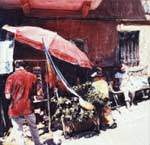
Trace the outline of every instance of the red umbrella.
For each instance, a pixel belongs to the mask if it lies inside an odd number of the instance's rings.
[[[42,38],[44,38],[46,46],[47,46],[50,53],[54,56],[64,61],[68,62],[72,64],[79,65],[82,67],[92,68],[92,64],[85,54],[78,48],[73,44],[60,36],[55,32],[50,31],[39,27],[28,26],[24,26],[16,27],[6,25],[2,28],[10,32],[15,34],[15,39],[20,42],[27,44],[37,49],[41,50],[43,49],[43,45]]]
[[[60,59],[73,64],[79,65],[82,67],[92,68],[92,64],[91,63],[85,54],[78,48],[75,45],[68,41],[63,38],[56,33],[48,30],[37,27],[28,26],[16,27],[6,25],[2,28],[10,32],[15,34],[15,39],[20,42],[27,44],[37,49],[42,50],[44,49],[44,47],[48,48],[48,51],[54,56]],[[79,97],[79,102],[81,106],[89,110],[91,110],[95,107],[90,103],[88,102],[83,100],[82,97],[77,94],[71,87],[66,84],[66,80],[62,79],[64,83],[66,88],[74,94]],[[43,45],[43,41],[44,39],[44,43]],[[60,76],[60,74],[58,73],[59,75],[57,76]]]

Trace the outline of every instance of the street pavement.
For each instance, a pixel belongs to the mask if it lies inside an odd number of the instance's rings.
[[[114,112],[113,110],[113,116],[116,120],[117,124],[117,128],[113,129],[108,129],[105,131],[101,131],[101,133],[92,137],[88,138],[83,137],[76,139],[73,138],[69,139],[65,139],[63,135],[62,136],[62,131],[57,131],[52,133],[54,134],[49,136],[51,139],[52,135],[55,142],[60,142],[61,140],[62,144],[60,145],[150,145],[150,100],[146,100],[139,103],[135,106],[132,106],[130,110],[124,107],[119,108],[119,111],[115,110]],[[28,145],[33,145],[33,142],[29,141],[31,142],[27,142]],[[15,145],[12,143],[7,143],[3,145]],[[42,138],[42,142],[47,139]],[[45,134],[46,136],[48,135],[46,134]],[[1,145],[1,141],[0,144]]]
[[[139,103],[137,104],[139,105],[133,106],[132,105],[131,110],[128,110],[124,107],[119,108],[119,109],[121,113],[120,114],[117,110],[113,111],[113,115],[116,120],[118,127],[114,129],[109,129],[105,131],[101,131],[101,132],[99,135],[91,137],[92,138],[85,138],[83,137],[79,139],[64,139],[63,136],[59,135],[62,133],[58,131],[54,133],[53,137],[58,140],[61,139],[62,143],[62,145],[150,145],[150,100],[146,100],[148,101],[143,101]]]

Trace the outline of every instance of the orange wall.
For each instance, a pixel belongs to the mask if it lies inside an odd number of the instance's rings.
[[[91,21],[87,21],[67,20],[60,20],[58,21],[47,21],[42,24],[41,23],[42,27],[55,31],[59,34],[67,39],[77,38],[81,38],[87,40],[88,46],[88,56],[92,62],[97,63],[100,65],[105,66],[107,66],[114,65],[116,58],[116,50],[118,42],[118,34],[116,30],[116,27],[117,23],[111,22],[105,22]]]
[[[88,50],[88,56],[92,62],[97,64],[101,66],[112,66],[115,64],[116,58],[116,50],[118,43],[118,33],[116,29],[116,27],[117,23],[115,22],[106,21],[78,20],[53,20],[35,19],[31,19],[23,22],[25,22],[26,23],[21,25],[32,25],[42,27],[46,29],[48,29],[52,31],[56,31],[58,34],[67,39],[71,39],[78,38],[82,39],[87,40]]]

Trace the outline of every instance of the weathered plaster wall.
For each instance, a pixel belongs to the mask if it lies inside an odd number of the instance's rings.
[[[147,68],[147,72],[150,76],[150,25],[130,25],[126,26],[124,25],[120,25],[119,27],[119,31],[137,31],[141,32],[139,34],[139,50],[140,64],[141,66],[145,66],[149,67]]]

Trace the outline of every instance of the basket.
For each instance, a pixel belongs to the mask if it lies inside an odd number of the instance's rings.
[[[84,134],[92,132],[99,133],[100,131],[100,120],[98,115],[96,115],[92,118],[88,118],[80,122],[75,120],[72,121],[67,119],[67,118],[62,117],[61,119],[62,123],[63,131],[65,139],[67,137],[72,137],[76,135],[86,133]]]

